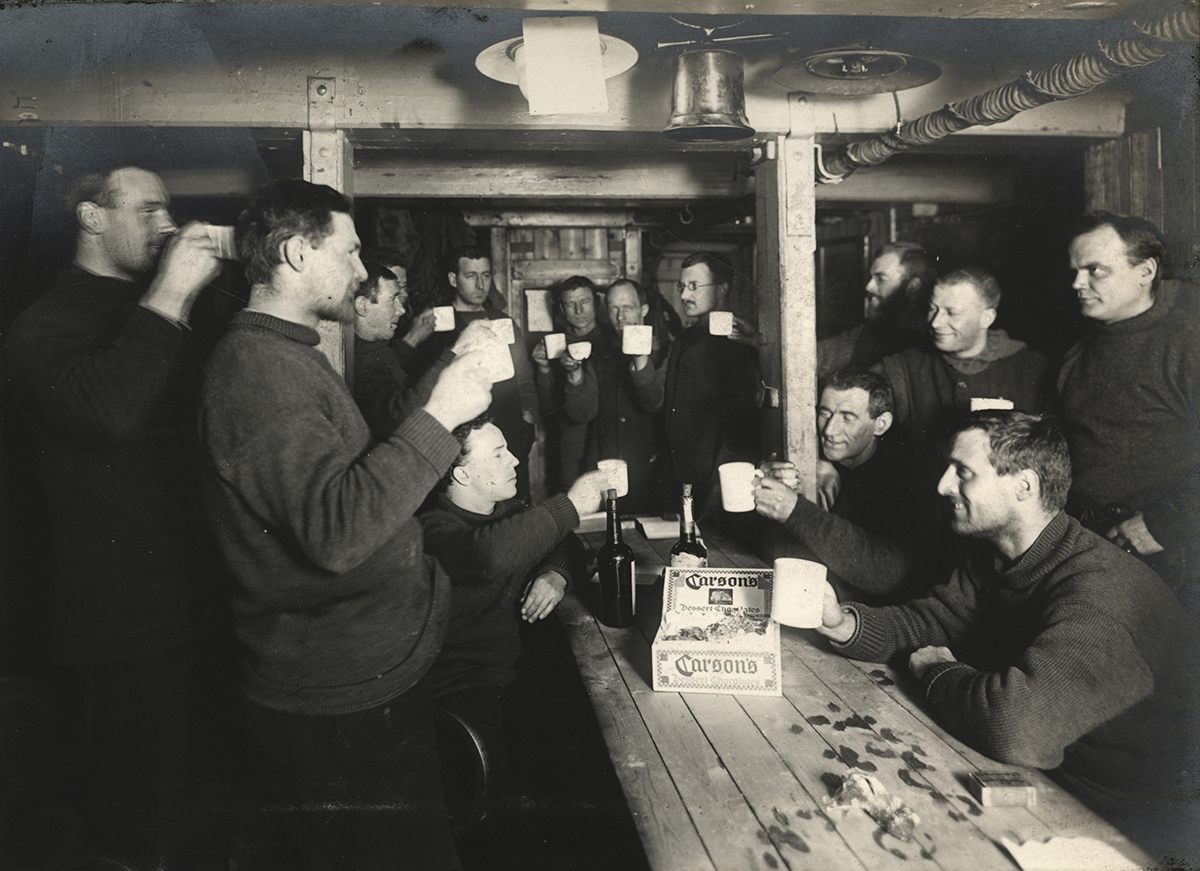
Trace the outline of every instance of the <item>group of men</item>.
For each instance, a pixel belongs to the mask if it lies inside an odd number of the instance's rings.
[[[597,323],[598,290],[585,278],[567,279],[554,292],[570,343],[590,342],[591,355],[528,353],[519,329],[505,349],[492,326],[490,258],[478,249],[457,250],[447,268],[457,323],[442,333],[424,311],[396,338],[406,301],[404,266],[384,256],[363,258],[348,199],[327,187],[289,180],[261,191],[237,222],[237,251],[251,294],[213,349],[200,348],[189,322],[196,299],[222,268],[206,226],[172,222],[165,189],[155,173],[129,166],[82,177],[70,200],[79,227],[75,263],[11,328],[7,364],[48,510],[54,658],[89,767],[80,782],[97,838],[150,865],[178,850],[180,784],[187,783],[219,673],[222,609],[231,607],[241,665],[242,721],[294,818],[298,860],[313,867],[457,868],[440,778],[433,711],[436,703],[483,734],[502,773],[504,697],[519,653],[519,623],[545,619],[584,569],[572,532],[609,484],[594,461],[617,456],[629,464],[630,500],[643,508],[688,482],[715,518],[720,462],[758,458],[756,348],[708,330],[712,313],[728,310],[730,267],[709,253],[688,257],[679,276],[680,305],[692,324],[673,342],[660,330],[649,348],[625,354],[620,333]],[[786,463],[768,463],[754,493],[761,525],[737,527],[774,554],[811,555],[830,569],[822,631],[842,653],[878,661],[905,652],[937,718],[962,738],[998,760],[1046,768],[1118,820],[1137,802],[1137,835],[1185,837],[1160,816],[1190,820],[1191,727],[1200,496],[1200,346],[1193,299],[1162,281],[1163,242],[1145,221],[1100,213],[1079,227],[1069,247],[1075,287],[1089,329],[1059,368],[994,327],[1001,289],[984,271],[963,268],[936,279],[932,260],[916,245],[887,246],[873,263],[864,327],[826,347],[817,415],[821,450],[816,501],[803,497]],[[554,496],[529,505],[527,460],[536,414],[555,418],[559,466]],[[648,322],[647,295],[626,278],[607,287],[602,299],[616,330]],[[351,385],[318,349],[320,320],[354,325]],[[495,378],[496,353],[511,357],[511,377]]]

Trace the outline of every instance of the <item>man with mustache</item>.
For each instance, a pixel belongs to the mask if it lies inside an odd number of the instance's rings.
[[[745,342],[709,333],[709,317],[715,311],[727,311],[733,272],[730,265],[714,254],[698,251],[683,260],[678,285],[684,315],[695,320],[671,346],[665,363],[659,370],[649,364],[649,357],[638,357],[630,364],[633,383],[642,407],[652,412],[661,411],[670,464],[663,476],[667,492],[662,495],[666,504],[676,504],[683,483],[692,483],[698,515],[719,504],[717,467],[727,461],[755,461],[761,454],[758,392],[760,380],[757,350]],[[735,321],[735,332],[741,337],[741,325]]]
[[[86,806],[88,835],[102,848],[152,865],[171,853],[171,804],[188,774],[203,710],[224,704],[213,697],[217,629],[215,593],[222,585],[194,496],[196,466],[194,380],[203,350],[190,322],[196,298],[221,269],[216,250],[202,223],[177,228],[168,210],[169,196],[158,174],[136,166],[121,165],[77,177],[67,200],[78,228],[74,264],[14,322],[8,341],[8,366],[47,516],[50,632],[47,649],[63,688],[82,759],[76,778]]]
[[[772,529],[771,557],[786,556],[814,559],[826,565],[836,588],[870,602],[897,601],[927,589],[934,580],[930,559],[939,542],[941,523],[934,492],[916,473],[909,452],[888,435],[892,422],[892,392],[884,377],[866,370],[848,369],[833,374],[823,383],[817,418],[822,458],[838,471],[841,485],[835,501],[827,510],[807,500],[779,472],[780,463],[760,479],[754,491],[756,512],[781,525]]]
[[[1058,378],[1058,404],[1076,473],[1067,509],[1090,528],[1143,559],[1169,584],[1193,615],[1200,615],[1200,398],[1200,324],[1192,292],[1162,278],[1166,248],[1156,227],[1144,219],[1099,212],[1083,217],[1069,244],[1073,283],[1088,328],[1065,357]]]

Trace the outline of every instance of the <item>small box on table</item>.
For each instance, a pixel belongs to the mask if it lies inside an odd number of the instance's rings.
[[[652,646],[653,688],[658,691],[781,696],[781,651],[778,625],[771,620],[772,571],[768,569],[704,568],[666,568],[664,575],[662,620]]]
[[[972,772],[969,776],[969,784],[972,792],[983,806],[988,807],[1032,806],[1037,804],[1037,788],[1018,772],[997,771],[999,772]]]

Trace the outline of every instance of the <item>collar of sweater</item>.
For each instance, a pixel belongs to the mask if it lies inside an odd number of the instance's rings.
[[[1014,565],[996,572],[1005,586],[1017,590],[1026,589],[1033,586],[1057,567],[1064,555],[1059,552],[1071,528],[1071,521],[1064,512],[1059,511],[1050,521],[1032,545]]]
[[[1008,337],[1004,330],[989,330],[984,349],[974,357],[962,359],[953,357],[945,354],[941,355],[948,365],[960,372],[967,375],[977,374],[985,369],[994,361],[1014,355],[1026,347],[1025,343]]]
[[[361,356],[369,356],[381,352],[390,348],[389,340],[365,340],[355,335],[354,344],[354,354]]]
[[[450,499],[447,493],[443,491],[437,495],[436,502],[437,508],[447,511],[475,526],[482,526],[508,516],[521,508],[522,504],[520,499],[515,497],[496,504],[494,511],[490,514],[481,514],[459,506]]]
[[[1113,323],[1093,322],[1090,328],[1093,334],[1100,336],[1126,335],[1153,329],[1167,318],[1176,300],[1176,288],[1170,284],[1160,284],[1154,303],[1151,307],[1137,316]]]
[[[318,331],[307,326],[275,317],[258,311],[243,310],[236,313],[231,320],[230,326],[250,326],[268,330],[276,333],[288,339],[312,346],[318,346],[320,339]]]

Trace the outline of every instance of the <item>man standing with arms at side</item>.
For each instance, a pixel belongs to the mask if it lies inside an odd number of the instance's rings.
[[[49,518],[50,646],[54,664],[65,669],[66,692],[85,757],[78,781],[89,805],[89,823],[102,847],[140,862],[158,862],[170,852],[164,808],[179,812],[177,791],[184,781],[203,709],[225,704],[213,697],[216,596],[223,585],[195,501],[196,472],[194,373],[201,353],[188,322],[199,292],[220,272],[219,260],[202,224],[191,223],[178,231],[168,212],[168,192],[155,172],[125,166],[77,178],[69,201],[79,227],[74,265],[12,325],[7,360],[30,441]]]
[[[886,356],[923,343],[926,335],[926,311],[929,294],[936,278],[934,259],[919,245],[912,242],[897,242],[882,245],[871,264],[870,274],[865,290],[862,322],[838,334],[819,341],[817,348],[817,377],[848,367],[862,368],[871,366]]]
[[[438,775],[428,672],[445,631],[449,602],[448,580],[424,550],[415,511],[460,452],[450,429],[484,411],[491,397],[483,354],[466,353],[442,370],[424,407],[413,411],[386,440],[371,447],[371,435],[345,384],[317,348],[319,320],[353,321],[355,290],[366,276],[348,199],[328,187],[290,180],[264,190],[238,221],[238,247],[252,290],[248,307],[236,316],[208,363],[200,433],[210,461],[203,494],[220,546],[234,574],[234,616],[242,654],[247,726],[286,803],[296,809],[297,862],[308,868],[444,869],[457,867]]]
[[[1058,378],[1058,404],[1076,473],[1067,509],[1087,526],[1143,559],[1169,584],[1194,616],[1200,616],[1200,327],[1195,301],[1175,282],[1163,282],[1165,246],[1156,227],[1143,219],[1100,212],[1085,216],[1076,227],[1069,249],[1074,288],[1088,326],[1082,338],[1065,356]]]
[[[769,557],[785,556],[815,559],[827,566],[838,591],[849,589],[869,602],[897,602],[923,592],[942,578],[935,575],[932,557],[939,543],[942,523],[934,492],[917,473],[907,448],[887,435],[892,423],[892,393],[884,377],[866,370],[848,369],[829,376],[821,391],[817,417],[821,454],[840,474],[840,487],[833,505],[827,511],[806,499],[776,475],[765,475],[754,489],[756,512],[780,524]]]
[[[841,654],[877,663],[904,652],[935,719],[957,737],[998,762],[1051,770],[1064,786],[1154,852],[1192,867],[1197,857],[1198,799],[1195,793],[1196,625],[1183,614],[1162,581],[1144,566],[1062,512],[1072,477],[1065,439],[1050,420],[1014,412],[978,412],[970,416],[956,434],[938,492],[953,508],[952,530],[973,540],[947,583],[904,605],[876,608],[851,603],[840,607],[831,587],[826,586],[821,632]]]
[[[685,482],[693,484],[698,514],[719,504],[717,467],[726,461],[757,461],[761,450],[758,405],[759,367],[756,349],[738,340],[709,334],[709,315],[714,311],[727,310],[732,269],[713,253],[698,252],[683,260],[678,286],[685,315],[697,319],[671,347],[665,365],[656,371],[647,357],[637,357],[631,365],[633,381],[644,408],[662,412],[670,466],[664,501],[674,505]]]

